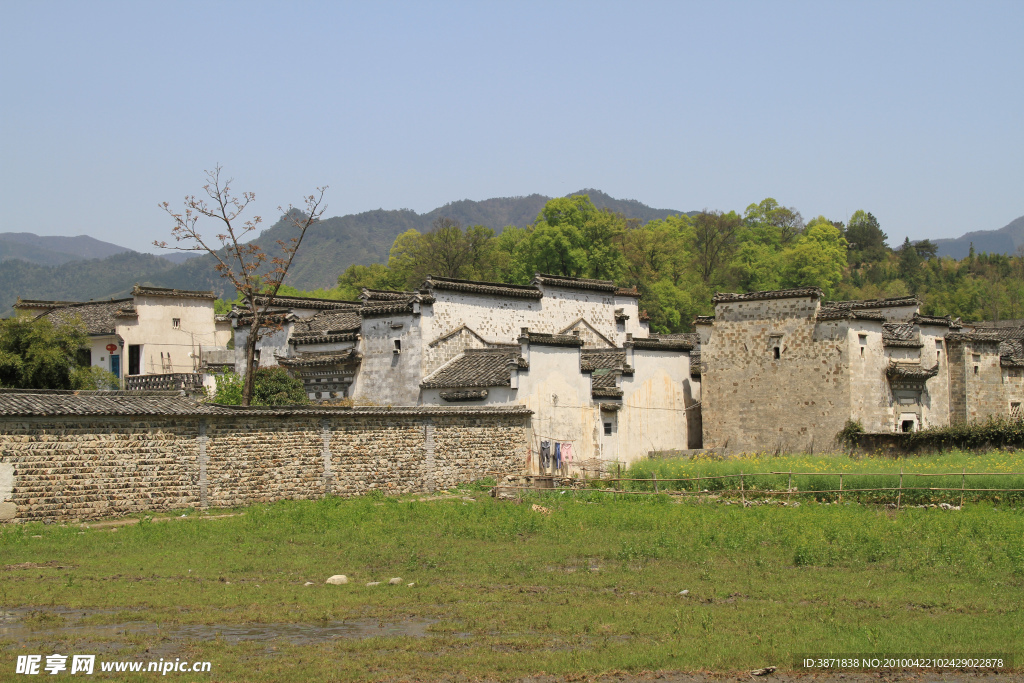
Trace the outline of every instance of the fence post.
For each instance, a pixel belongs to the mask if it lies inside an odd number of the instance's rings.
[[[746,501],[745,498],[743,475],[743,471],[741,469],[740,476],[741,499],[745,506]]]
[[[899,510],[901,506],[902,487],[903,479],[903,467],[901,466],[900,476],[899,481],[899,487],[897,503],[897,510]]]
[[[962,488],[960,506],[962,510],[964,504],[965,484],[965,476],[966,468],[964,467],[962,471]]]
[[[654,490],[656,494],[659,492],[658,485],[658,478],[656,472],[653,474],[654,482]]]
[[[839,495],[838,502],[842,502],[843,479],[843,476],[841,472],[839,475]]]
[[[788,485],[787,488],[787,502],[791,502],[792,492],[792,468],[789,473]]]
[[[700,475],[699,468],[697,471],[697,476],[695,485],[696,487],[695,492],[698,496],[699,498],[700,488],[699,490]]]

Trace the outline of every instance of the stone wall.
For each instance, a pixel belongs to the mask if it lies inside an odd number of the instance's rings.
[[[702,418],[705,448],[728,448],[732,450],[822,451],[835,447],[835,437],[850,416],[850,393],[846,331],[843,325],[816,325],[818,299],[809,296],[723,303],[716,304],[716,319],[707,343],[702,346]]]
[[[23,521],[77,520],[194,507],[225,507],[287,499],[315,499],[329,494],[349,496],[375,491],[402,493],[432,490],[483,477],[488,472],[520,471],[525,464],[529,412],[516,409],[430,411],[419,409],[328,411],[239,411],[239,415],[90,417],[0,417],[0,491],[3,516]]]

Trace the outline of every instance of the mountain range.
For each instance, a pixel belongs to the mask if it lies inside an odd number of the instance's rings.
[[[1024,243],[1024,216],[1021,216],[1000,229],[996,230],[969,232],[958,238],[932,240],[938,247],[937,252],[938,256],[949,256],[959,260],[968,256],[972,243],[977,253],[987,252],[992,254],[996,253],[1014,255]]]
[[[212,289],[220,296],[235,297],[226,280],[216,274],[212,255],[196,256],[190,252],[167,251],[166,255],[145,254],[89,237],[42,237],[27,233],[0,233],[0,311],[8,311],[19,295],[23,299],[84,300],[126,296],[135,283],[189,289]],[[303,289],[335,286],[338,276],[351,264],[385,263],[396,236],[412,228],[425,232],[439,216],[459,221],[463,226],[484,225],[498,232],[507,225],[524,227],[534,221],[550,197],[534,193],[527,196],[455,201],[423,214],[408,209],[371,211],[324,219],[307,233],[290,271],[287,284]],[[599,190],[586,189],[570,194],[587,194],[598,208],[606,208],[643,222],[685,212],[680,210],[652,208],[636,200],[614,198]],[[290,224],[282,219],[253,240],[271,254],[277,249],[276,241],[291,238]]]

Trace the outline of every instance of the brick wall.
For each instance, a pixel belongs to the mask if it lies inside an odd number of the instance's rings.
[[[378,490],[387,493],[426,491],[480,478],[487,472],[521,470],[525,461],[528,414],[521,410],[433,413],[416,409],[273,415],[268,410],[239,415],[115,417],[0,417],[0,466],[13,467],[13,482],[6,505],[15,520],[38,521],[76,520],[193,507],[225,507],[287,499],[314,499],[328,494],[351,496]]]

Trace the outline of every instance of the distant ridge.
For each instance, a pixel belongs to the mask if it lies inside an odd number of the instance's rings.
[[[131,250],[114,244],[101,241],[85,235],[73,236],[41,236],[26,232],[18,233],[0,233],[0,261],[17,259],[42,265],[58,265],[72,261],[104,258]]]
[[[106,298],[126,294],[135,283],[191,289],[212,289],[220,296],[234,296],[214,270],[212,256],[200,256],[175,264],[167,259],[179,260],[192,254],[168,250],[166,257],[143,254],[87,237],[65,238],[40,237],[26,233],[0,233],[0,241],[11,235],[22,235],[20,244],[27,245],[20,256],[12,256],[0,270],[0,311],[8,311],[18,296],[34,299],[81,300]],[[308,233],[289,274],[288,284],[304,289],[335,286],[339,274],[352,264],[385,263],[395,237],[411,228],[427,232],[435,219],[442,216],[459,221],[463,226],[484,225],[498,232],[508,224],[523,227],[533,222],[550,197],[533,193],[527,196],[455,201],[421,215],[408,209],[371,211],[326,219]],[[607,208],[643,222],[682,213],[678,210],[651,208],[636,200],[616,199],[599,190],[587,189],[569,194],[588,194],[598,208]],[[62,254],[47,240],[86,240],[74,260],[28,251],[28,247],[48,249],[51,254]],[[290,224],[281,220],[261,233],[254,241],[269,250],[276,249],[276,240],[290,238]],[[96,244],[117,251],[95,256],[85,256]],[[43,241],[33,243],[30,238]]]
[[[1016,253],[1018,248],[1024,245],[1024,216],[1021,216],[1000,229],[996,230],[979,231],[969,232],[958,238],[932,240],[938,246],[937,255],[942,256],[947,256],[959,259],[967,257],[972,243],[977,254],[984,252],[1011,255]]]

